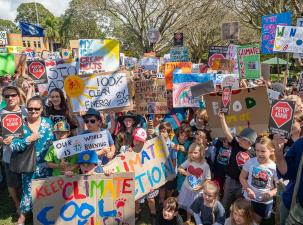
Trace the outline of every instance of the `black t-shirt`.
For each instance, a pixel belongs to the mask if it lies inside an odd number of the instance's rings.
[[[248,150],[244,149],[238,145],[240,144],[238,142],[234,137],[233,140],[228,144],[230,145],[232,150],[231,153],[228,166],[227,167],[227,175],[233,179],[239,181],[239,177],[241,172],[241,170],[246,161],[255,156],[255,154],[253,148],[251,148]]]
[[[227,169],[231,155],[232,150],[230,146],[229,148],[224,147],[223,143],[219,140],[217,140],[214,146],[215,148],[215,157],[213,165],[214,177],[225,177]]]
[[[51,111],[49,107],[46,107],[46,117],[50,118],[52,120],[53,124],[55,124],[63,120],[66,120],[69,124],[71,129],[76,129],[77,127],[77,126],[73,121],[72,122],[70,117],[66,115],[66,111],[53,109]]]
[[[183,225],[183,222],[182,217],[178,214],[171,220],[166,220],[163,218],[163,214],[162,211],[163,211],[162,209],[159,213],[158,217],[157,218],[157,225]]]

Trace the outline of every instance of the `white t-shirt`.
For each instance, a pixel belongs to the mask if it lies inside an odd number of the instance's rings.
[[[277,181],[276,165],[272,160],[268,163],[264,164],[260,164],[257,159],[257,157],[254,157],[246,162],[243,167],[243,171],[244,170],[249,173],[247,181],[250,189],[251,188],[255,193],[256,197],[255,199],[249,199],[245,190],[244,193],[244,197],[249,200],[256,201],[254,202],[270,203],[273,201],[272,199],[266,202],[262,202],[262,195],[267,192],[275,188],[275,186],[274,182]]]
[[[182,165],[181,163],[181,167],[188,171],[190,174],[191,175],[187,176],[184,182],[184,186],[185,185],[187,189],[192,190],[197,186],[203,184],[206,179],[211,179],[210,169],[208,164],[206,162],[200,163],[195,162],[188,160],[186,160]]]

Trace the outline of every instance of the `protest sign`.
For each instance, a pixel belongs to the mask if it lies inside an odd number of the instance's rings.
[[[165,64],[165,70],[164,74],[166,81],[166,89],[168,90],[172,90],[173,86],[173,74],[175,69],[180,69],[182,73],[191,73],[192,69],[192,63],[190,62],[169,62]]]
[[[291,12],[284,12],[284,13],[268,15],[266,16],[262,16],[262,45],[261,52],[264,54],[272,54],[273,52],[275,36],[276,36],[276,29],[277,25],[285,25],[290,26],[292,21],[292,16]]]
[[[230,115],[226,116],[226,121],[229,128],[237,134],[242,130],[247,127],[254,129],[258,133],[267,131],[269,118],[269,114],[270,110],[269,103],[265,86],[259,86],[259,87],[243,89],[233,90],[232,93],[230,108]],[[220,107],[221,99],[221,93],[205,95],[204,99],[206,106],[207,113],[209,118],[209,125],[212,129],[211,136],[214,138],[220,137],[224,137],[224,133],[223,133],[218,115],[218,111]]]
[[[270,113],[269,126],[269,130],[270,132],[275,134],[279,134],[285,137],[286,138],[290,138],[292,125],[293,124],[293,120],[295,109],[295,102],[291,101],[279,100],[273,100],[273,101]]]
[[[229,114],[231,100],[232,92],[232,87],[230,86],[225,86],[221,89],[223,89],[222,93],[221,102],[221,109],[224,114],[227,115]]]
[[[212,70],[228,72],[228,73],[232,73],[234,70],[234,62],[235,64],[234,60],[227,59],[223,58],[214,58],[212,62],[211,68]]]
[[[222,31],[221,36],[222,34],[222,40],[237,40],[239,39],[240,27],[240,22],[236,21],[234,22],[232,22],[222,23]]]
[[[297,18],[297,22],[296,26],[299,27],[303,27],[303,18]],[[303,58],[303,53],[294,53],[293,56],[293,58]]]
[[[189,61],[189,57],[188,48],[186,47],[175,47],[170,49],[170,61],[173,62],[187,62]]]
[[[118,171],[135,172],[135,199],[137,200],[149,193],[151,189],[156,189],[160,187],[165,184],[168,180],[172,180],[175,176],[175,169],[171,161],[165,140],[160,136],[147,141],[144,145],[142,150],[140,151],[125,152],[125,154],[117,156],[116,158],[104,166],[104,169],[110,170],[118,172]]]
[[[165,79],[153,79],[151,80],[145,80],[137,81],[135,84],[135,97],[136,113],[139,114],[165,114],[168,112],[167,103],[167,99],[166,84]]]
[[[37,60],[33,61],[27,61],[28,73],[29,77],[33,79],[37,84],[46,83],[48,82],[47,77],[45,65],[45,62],[41,60]]]
[[[95,75],[76,76],[74,75],[66,77],[64,81],[64,88],[65,92],[70,99],[72,107],[73,112],[87,111],[89,108],[93,108],[97,110],[112,110],[114,109],[122,111],[127,110],[133,110],[132,99],[132,93],[131,95],[132,88],[126,77],[129,77],[128,72],[118,71],[113,73],[107,73]]]
[[[216,59],[225,59],[228,49],[228,47],[226,46],[210,46],[209,49],[208,60],[208,64],[210,68],[215,67],[215,62],[217,62]]]
[[[261,74],[264,79],[270,79],[270,64],[267,64],[261,63]]]
[[[72,225],[87,224],[135,224],[135,204],[134,195],[135,190],[134,173],[121,173],[108,176],[102,174],[86,176],[80,175],[71,177],[63,176],[50,177],[42,179],[37,179],[32,181],[32,190],[31,194],[33,201],[33,215],[34,225],[44,225],[48,224],[59,225],[68,224]]]
[[[0,46],[4,46],[8,44],[7,33],[6,31],[0,31]]]
[[[29,48],[25,48],[23,53],[22,54],[26,55],[26,60],[29,61],[35,60],[38,55],[35,51],[34,49]]]
[[[61,59],[60,53],[58,52],[52,52],[45,50],[44,49],[41,53],[41,58],[45,60],[52,60]]]
[[[174,74],[173,77],[173,105],[175,108],[182,107],[180,108],[187,107],[198,107],[200,106],[200,102],[199,98],[194,98],[191,92],[191,87],[196,85],[202,83],[212,80],[214,80],[214,74]]]
[[[79,39],[79,59],[80,63],[79,66],[79,70],[80,74],[89,74],[101,72],[111,72],[115,71],[119,69],[119,42],[116,40],[111,40],[89,39]]]
[[[124,59],[124,63],[126,68],[129,69],[130,69],[134,68],[138,61],[138,59],[133,57],[127,57],[127,55]]]
[[[297,87],[299,92],[303,92],[303,72],[301,72],[299,78],[298,87]]]
[[[260,50],[258,45],[248,45],[244,46],[239,46],[238,49],[238,65],[240,78],[252,79],[256,79],[260,78],[261,74],[260,55]]]
[[[213,80],[209,80],[209,81],[204,82],[200,84],[195,85],[190,87],[193,98],[198,97],[202,95],[208,94],[216,91],[214,82]]]
[[[12,136],[16,138],[22,138],[23,136],[23,125],[22,114],[20,113],[3,113],[1,116],[1,125],[2,137],[5,138],[9,136]]]
[[[7,50],[8,53],[21,54],[23,51],[23,47],[21,46],[6,46]]]
[[[153,71],[158,72],[159,68],[159,58],[155,57],[143,57],[142,59],[141,57],[140,64],[143,70],[149,70]]]
[[[174,46],[183,46],[183,33],[179,33],[181,32],[177,33],[174,33]]]
[[[0,53],[0,76],[13,75],[15,72],[15,63],[14,54],[6,53]]]
[[[303,27],[286,26],[282,26],[278,25],[276,31],[276,33],[274,45],[274,51],[279,52],[299,53],[303,52],[302,42],[303,44]]]
[[[63,158],[80,153],[80,152],[88,150],[92,150],[94,151],[102,149],[105,146],[109,146],[108,139],[108,137],[106,131],[101,131],[99,132],[89,133],[75,136],[68,138],[52,142],[55,149],[57,156],[59,159]]]
[[[267,89],[268,99],[269,99],[269,103],[272,104],[273,100],[278,100],[280,95],[280,92],[272,90],[273,89]]]
[[[148,30],[147,35],[147,39],[148,37],[149,42],[153,44],[158,42],[161,36],[161,35],[158,29],[154,28],[152,28]]]
[[[70,58],[70,53],[69,49],[62,49],[62,59],[64,59],[65,60]]]
[[[221,87],[224,87],[231,86],[233,90],[238,89],[239,89],[239,83],[238,79],[237,74],[225,74],[225,76],[223,76],[222,83],[221,82]]]
[[[238,62],[237,47],[239,46],[232,44],[231,43],[228,47],[228,49],[226,55],[226,59],[232,60],[234,62],[233,66],[234,64],[233,72],[231,73],[238,74],[239,70],[238,72]]]
[[[64,86],[64,78],[70,75],[74,75],[78,74],[78,62],[64,63],[60,64],[58,63],[54,60],[50,60],[45,62],[47,75],[48,81],[48,86],[47,88],[48,94],[52,89],[57,88],[63,90]]]
[[[0,53],[8,53],[7,48],[5,47],[0,47]]]

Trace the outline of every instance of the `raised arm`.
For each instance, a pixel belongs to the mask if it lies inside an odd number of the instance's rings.
[[[218,114],[220,121],[223,132],[228,142],[231,142],[233,139],[233,137],[230,131],[229,130],[228,126],[226,122],[225,116],[223,112],[219,111],[219,114]]]

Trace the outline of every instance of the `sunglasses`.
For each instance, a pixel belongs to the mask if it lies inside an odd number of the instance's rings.
[[[41,107],[39,108],[28,108],[26,109],[30,112],[35,111],[40,111]]]
[[[4,95],[4,98],[9,99],[7,98],[14,97],[18,96],[18,94],[12,94],[10,95]]]
[[[85,119],[84,121],[87,125],[89,123],[93,124],[97,121],[94,119]]]

